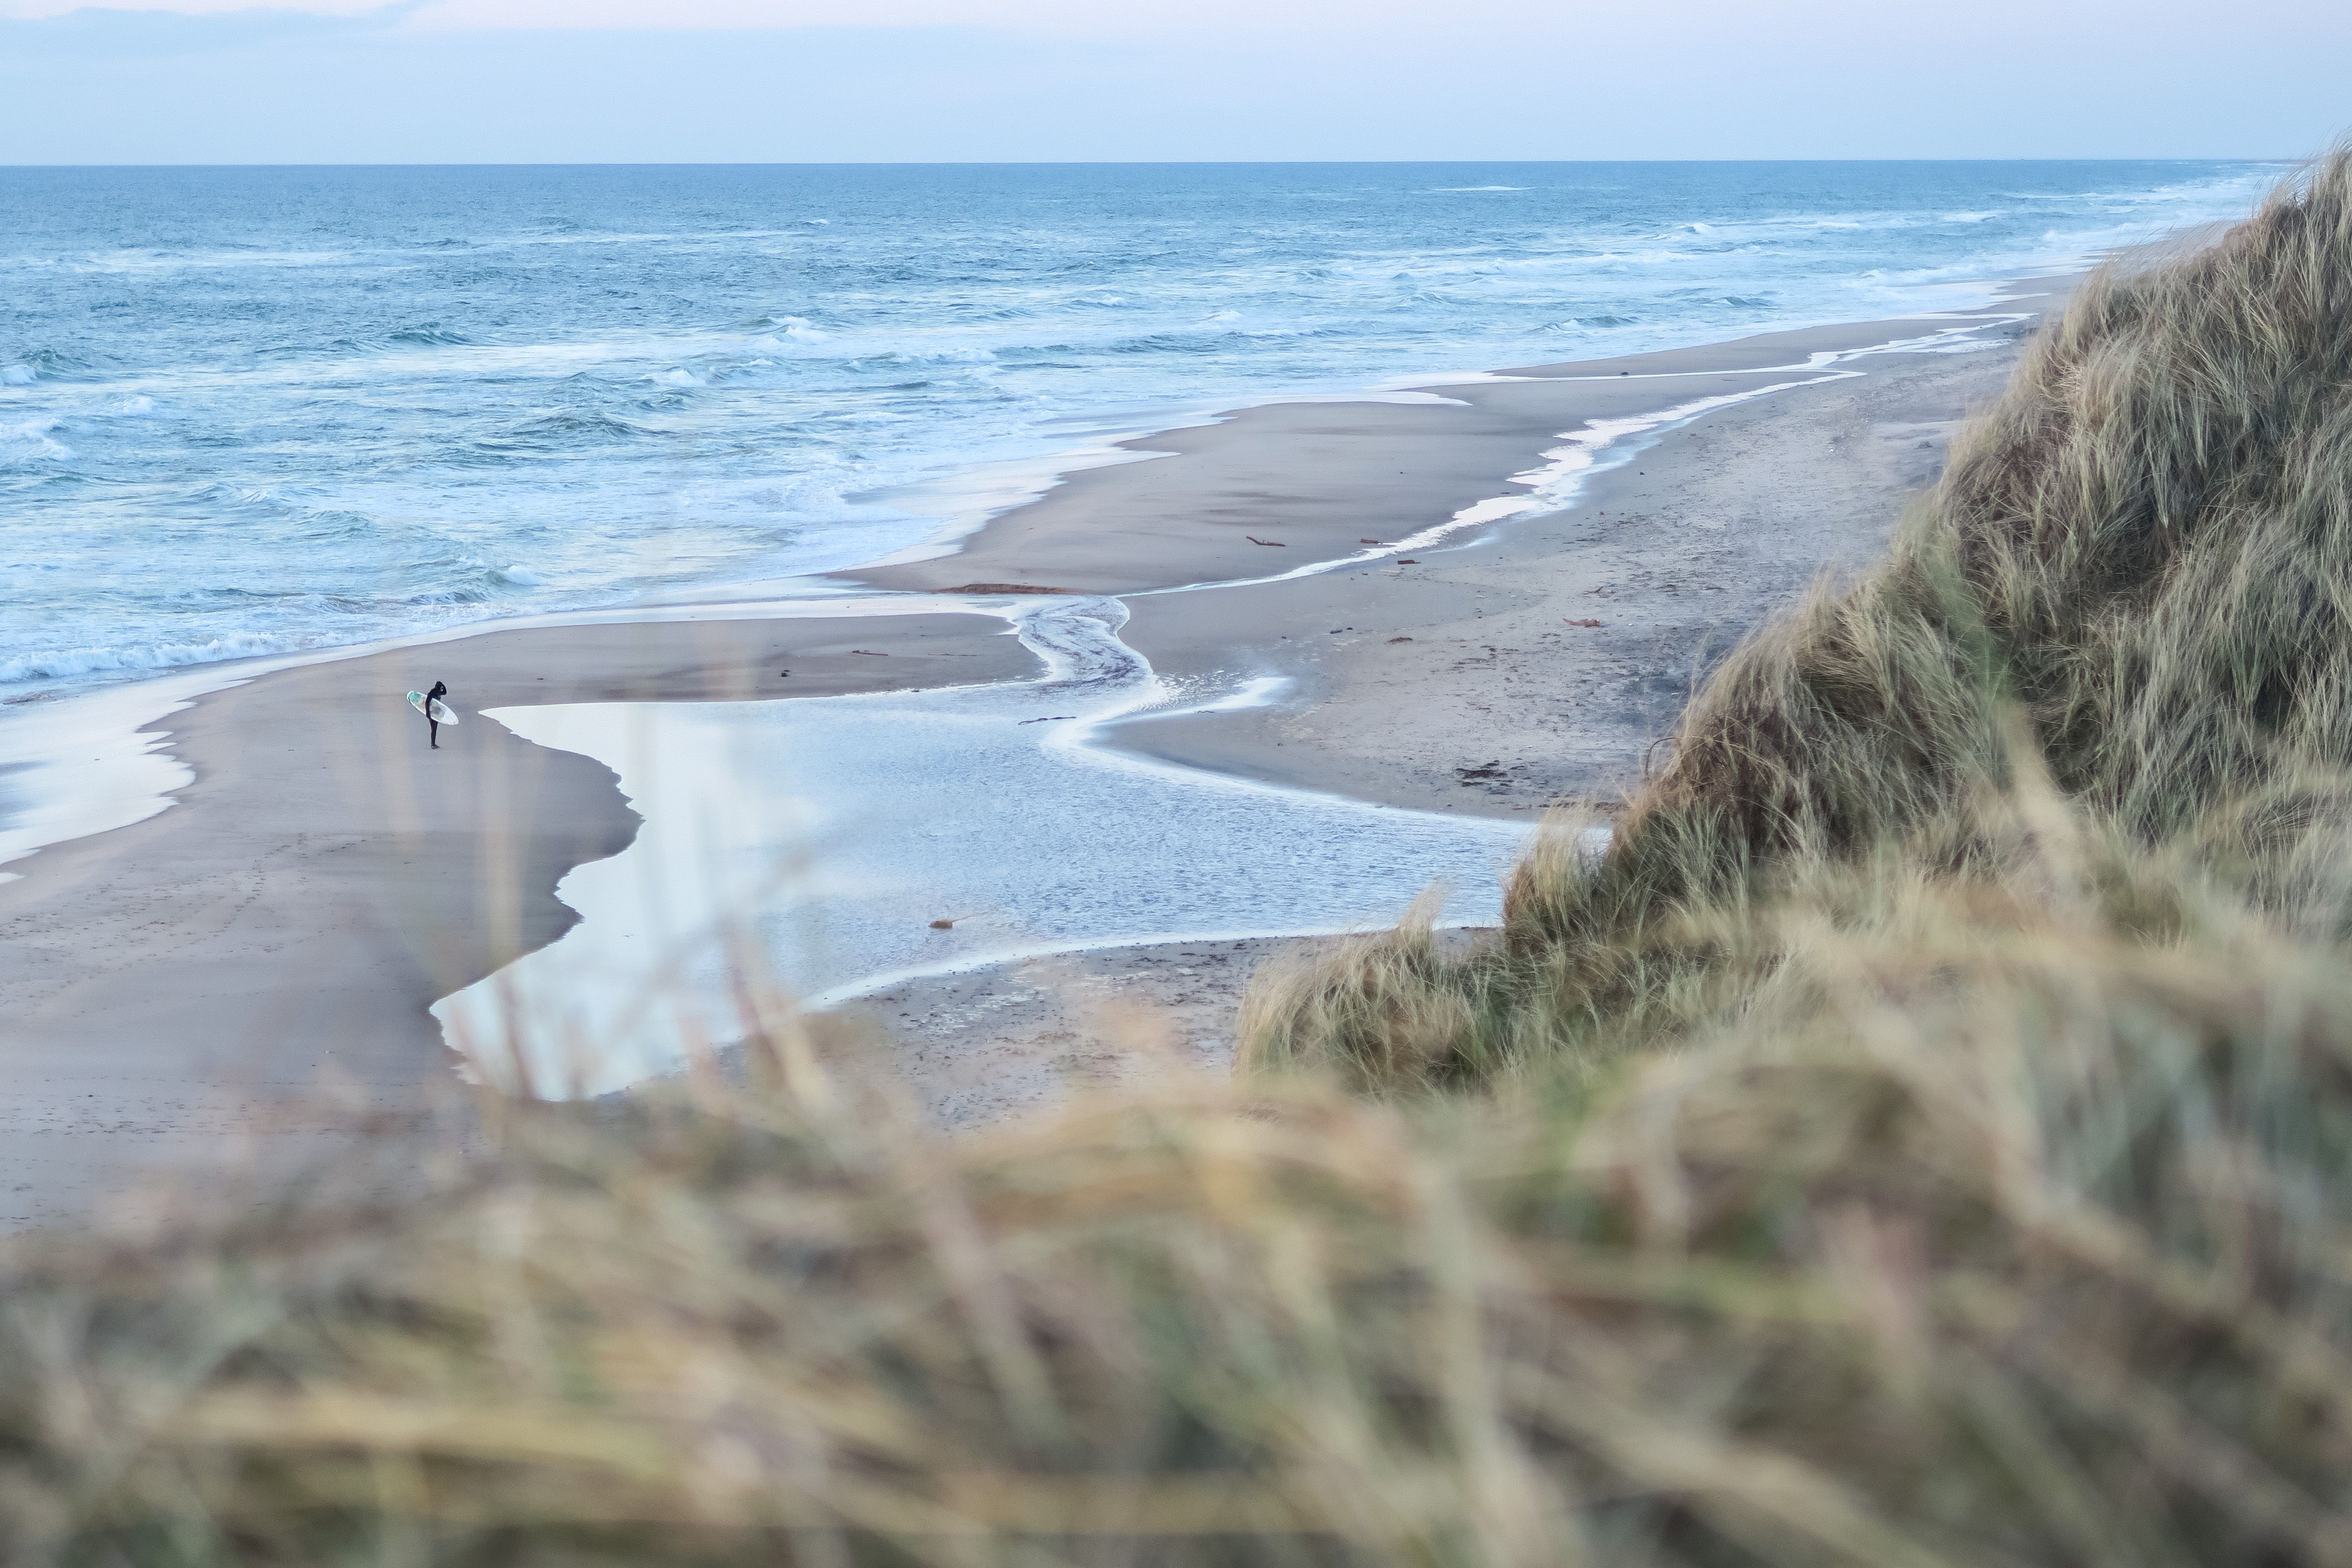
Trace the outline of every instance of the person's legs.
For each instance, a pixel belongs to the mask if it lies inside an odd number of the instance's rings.
[[[428,716],[428,725],[430,729],[432,748],[437,748],[437,736],[438,723]]]

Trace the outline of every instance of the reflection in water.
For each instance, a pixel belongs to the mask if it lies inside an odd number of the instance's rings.
[[[745,957],[801,997],[852,992],[906,971],[955,967],[1026,953],[1163,938],[1299,933],[1390,924],[1433,881],[1449,883],[1448,923],[1490,924],[1499,916],[1500,879],[1527,831],[1508,821],[1407,811],[1187,769],[1092,744],[1097,732],[1127,717],[1235,701],[1235,693],[1174,691],[1116,636],[1127,611],[1116,600],[1064,600],[1022,612],[1020,635],[1049,665],[1041,682],[961,689],[728,704],[617,704],[499,709],[488,715],[533,743],[587,754],[613,768],[646,823],[629,850],[571,872],[557,893],[585,919],[564,937],[435,1006],[451,1041],[506,1074],[520,1059],[540,1092],[596,1092],[677,1067],[684,1039],[725,1042],[738,1032],[732,978]]]

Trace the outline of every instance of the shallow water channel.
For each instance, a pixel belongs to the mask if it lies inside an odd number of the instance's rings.
[[[1387,925],[1431,883],[1446,884],[1445,924],[1490,924],[1499,917],[1501,877],[1529,832],[1525,823],[1399,810],[1176,767],[1101,744],[1122,720],[1274,699],[1271,683],[1178,691],[1117,637],[1128,612],[1116,599],[1058,600],[1013,612],[1017,632],[1048,664],[1037,682],[942,690],[724,704],[609,704],[505,708],[486,715],[532,743],[583,753],[611,766],[646,824],[626,851],[570,872],[556,893],[584,919],[560,940],[435,1005],[447,1038],[497,1079],[555,1094],[595,1093],[677,1068],[691,1040],[720,1044],[743,1034],[738,977],[755,975],[802,998],[836,999],[902,977],[1032,954],[1141,941],[1307,933]]]

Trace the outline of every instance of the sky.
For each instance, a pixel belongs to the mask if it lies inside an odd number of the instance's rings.
[[[2275,157],[2316,152],[2352,124],[2352,0],[1983,0],[1964,8],[1898,0],[306,0],[259,9],[224,0],[169,0],[168,9],[99,8],[58,0],[0,0],[0,163],[562,162],[2148,157]]]

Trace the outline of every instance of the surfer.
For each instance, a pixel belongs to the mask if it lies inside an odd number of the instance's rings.
[[[427,694],[425,706],[429,727],[432,748],[437,748],[437,735],[440,723],[432,711],[447,694],[447,688],[445,682],[437,680]]]

